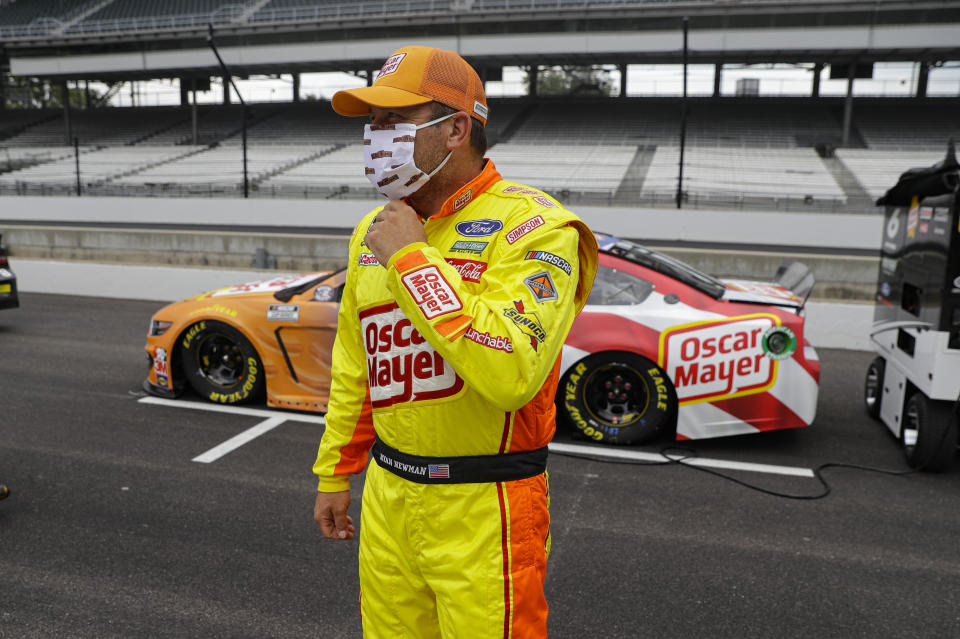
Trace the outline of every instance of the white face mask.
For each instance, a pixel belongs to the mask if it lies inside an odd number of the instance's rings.
[[[367,124],[364,131],[364,163],[367,177],[380,193],[392,200],[403,199],[414,193],[444,166],[452,154],[451,150],[441,163],[429,174],[424,172],[415,165],[414,156],[416,130],[434,125],[456,114],[450,114],[420,125],[409,123],[379,126]]]

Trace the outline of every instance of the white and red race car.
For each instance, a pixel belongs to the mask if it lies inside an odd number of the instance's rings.
[[[674,432],[677,440],[709,438],[807,426],[814,420],[817,406],[820,367],[816,351],[805,338],[803,308],[814,278],[803,264],[785,262],[772,283],[716,279],[674,259],[634,243],[598,233],[600,248],[599,268],[589,301],[575,321],[563,348],[560,385],[557,396],[558,415],[592,440],[615,444],[640,443]]]

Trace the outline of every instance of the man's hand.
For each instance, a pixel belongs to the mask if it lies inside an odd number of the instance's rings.
[[[349,491],[329,493],[318,492],[314,512],[314,518],[326,538],[343,540],[354,539],[355,529],[352,518],[347,513],[350,502],[350,495]]]
[[[365,237],[366,244],[373,252],[382,266],[386,268],[390,259],[397,251],[415,242],[426,242],[426,236],[422,224],[413,208],[400,200],[392,200],[379,212],[374,222],[369,228]]]

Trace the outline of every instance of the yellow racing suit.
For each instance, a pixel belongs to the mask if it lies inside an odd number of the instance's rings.
[[[503,180],[489,159],[482,172],[445,202],[441,211],[424,221],[427,243],[414,243],[397,252],[384,268],[362,240],[379,208],[362,219],[350,241],[348,271],[333,354],[331,391],[326,426],[314,468],[322,493],[348,490],[349,476],[364,470],[372,446],[374,463],[367,470],[361,510],[360,541],[361,614],[366,638],[546,637],[547,606],[543,590],[550,541],[545,447],[555,433],[555,399],[562,343],[588,296],[597,267],[597,244],[588,227],[544,192]],[[526,471],[499,481],[498,466],[522,467],[532,460]],[[472,469],[456,476],[462,460]]]

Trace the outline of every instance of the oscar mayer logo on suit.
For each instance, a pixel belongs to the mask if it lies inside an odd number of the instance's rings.
[[[397,305],[393,303],[364,310],[359,314],[363,336],[371,401],[374,408],[380,408],[403,402],[430,400],[455,395],[463,388],[463,381],[453,369],[413,326]]]
[[[403,275],[401,280],[427,320],[449,313],[461,310],[463,306],[452,286],[447,281],[436,266],[428,265],[417,269]]]
[[[672,327],[661,333],[659,364],[673,381],[680,404],[709,401],[763,392],[772,387],[776,379],[777,363],[765,354],[763,347],[763,334],[772,327],[780,324],[779,318],[771,314],[755,314],[707,321]]]

